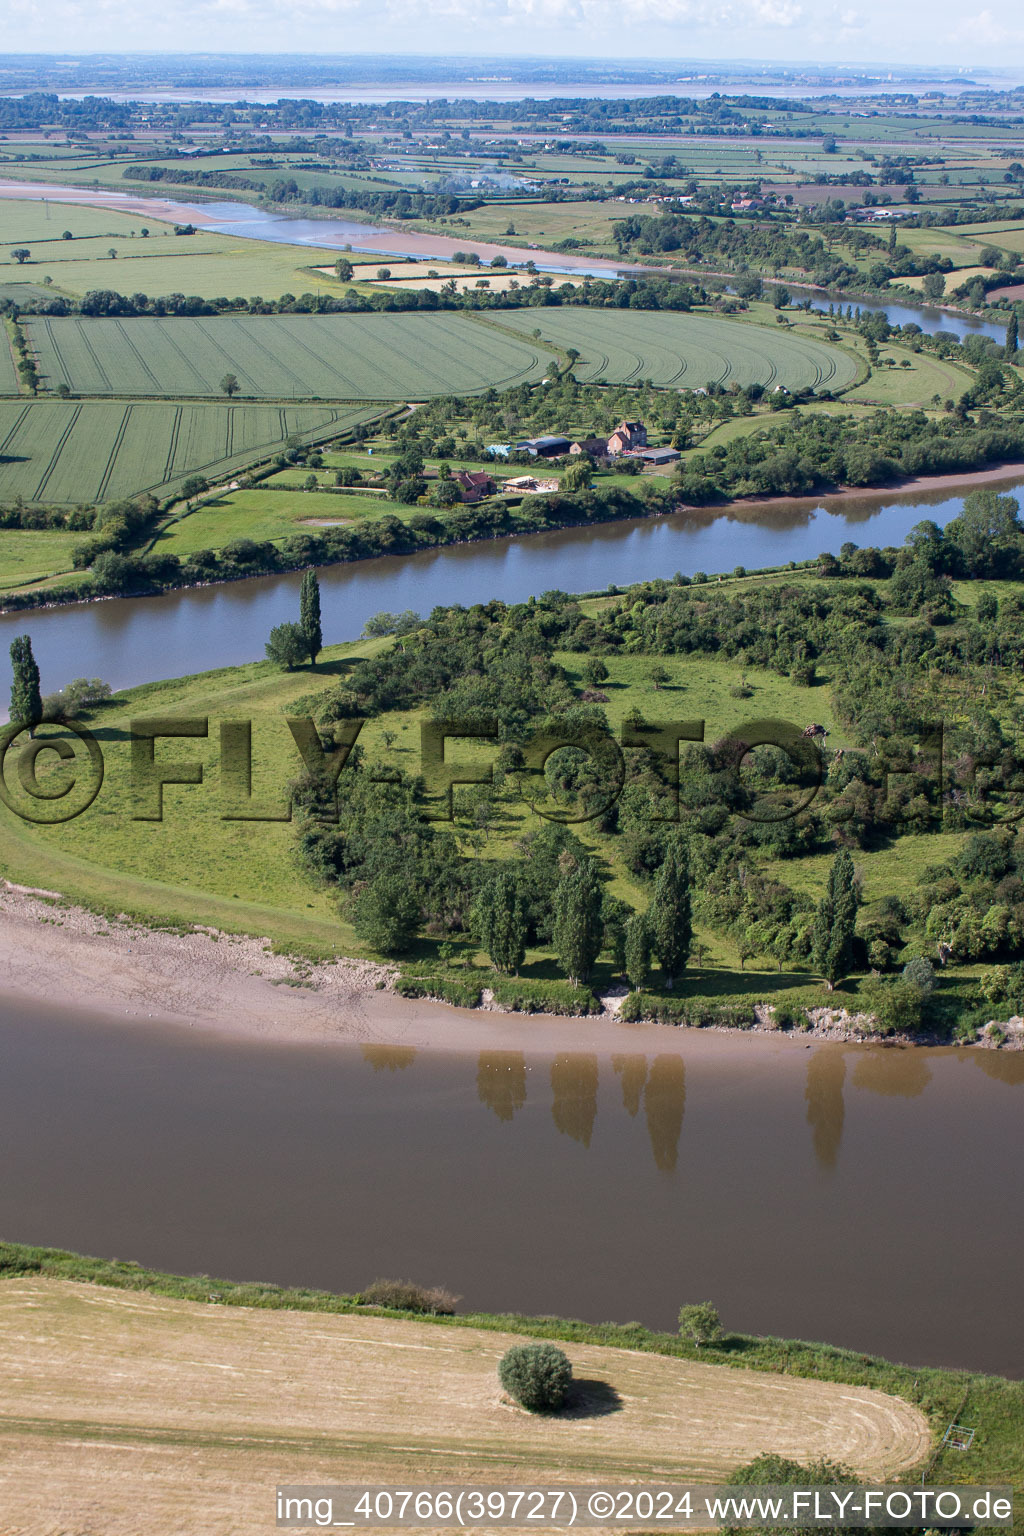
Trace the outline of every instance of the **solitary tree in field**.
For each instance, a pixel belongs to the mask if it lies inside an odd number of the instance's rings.
[[[30,736],[34,734],[34,727],[41,717],[42,707],[39,670],[34,658],[30,637],[25,635],[16,637],[11,646],[10,651],[13,673],[10,707],[10,721],[28,727]]]
[[[30,258],[31,253],[29,249],[25,248],[14,248],[11,253],[14,260],[20,265]]]
[[[240,386],[238,378],[234,374],[229,372],[223,376],[219,386],[222,392],[229,398],[230,398],[239,391]]]
[[[475,913],[476,925],[483,946],[497,970],[508,974],[517,974],[525,956],[527,926],[523,904],[515,872],[507,868],[484,885],[477,900]]]
[[[311,664],[315,665],[319,653],[323,646],[320,591],[319,584],[315,571],[307,570],[303,575],[300,592],[300,624],[306,643]]]
[[[858,902],[853,861],[848,851],[844,849],[837,854],[830,868],[825,895],[818,906],[812,930],[812,959],[815,968],[824,979],[829,991],[848,973],[852,965],[854,937]]]
[[[305,633],[300,624],[286,622],[273,628],[265,646],[267,658],[288,671],[300,665],[307,659],[309,647]]]
[[[335,272],[338,279],[343,282],[351,282],[353,275],[353,267],[351,261],[343,257],[339,257],[335,263]]]
[[[207,480],[198,474],[184,478],[181,487],[181,494],[183,498],[190,501],[202,494],[209,488]]]
[[[679,1332],[691,1339],[699,1347],[717,1342],[722,1336],[722,1329],[718,1311],[710,1301],[682,1306],[679,1315]]]
[[[1010,316],[1007,327],[1005,347],[1005,356],[1008,361],[1015,361],[1019,345],[1019,330],[1017,312],[1013,311]]]
[[[112,259],[116,259],[118,253],[116,249],[112,247],[108,249],[108,256]]]
[[[593,860],[587,859],[563,873],[555,892],[553,937],[555,949],[563,969],[571,982],[585,982],[589,977],[603,943],[602,898],[601,886]]]
[[[671,988],[676,978],[681,975],[688,961],[692,942],[692,921],[689,870],[685,845],[678,837],[668,844],[664,860],[655,880],[648,917],[652,933],[653,949],[662,967],[667,987]]]

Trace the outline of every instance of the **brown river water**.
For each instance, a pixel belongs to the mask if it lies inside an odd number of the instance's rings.
[[[908,1050],[665,1030],[665,1051],[449,1054],[403,1047],[269,1044],[7,1003],[0,1007],[0,1236],[186,1271],[351,1290],[380,1275],[446,1284],[473,1306],[672,1326],[681,1302],[712,1298],[732,1329],[824,1340],[907,1361],[1024,1375],[1020,1282],[1024,1259],[1024,1053],[956,1049]]]

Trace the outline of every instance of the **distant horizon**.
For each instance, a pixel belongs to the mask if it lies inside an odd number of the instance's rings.
[[[897,9],[878,0],[836,0],[813,7],[808,0],[471,0],[436,0],[428,12],[406,0],[275,0],[172,0],[157,13],[144,13],[126,0],[110,0],[98,11],[81,0],[21,0],[8,19],[2,62],[35,61],[70,70],[100,61],[133,60],[304,60],[322,70],[325,60],[404,59],[461,67],[470,61],[517,65],[525,61],[661,73],[679,67],[810,70],[947,72],[951,75],[993,70],[1004,78],[1024,79],[1024,30],[1018,9],[1001,0],[970,10],[952,0],[907,0]],[[468,28],[489,40],[487,53],[464,52]],[[203,37],[204,49],[182,51],[181,36]],[[403,39],[400,55],[385,47],[397,35]],[[61,38],[63,49],[54,52],[53,37]],[[250,46],[238,50],[240,35]]]
[[[389,63],[393,72],[404,62],[414,65],[436,64],[440,75],[474,68],[499,68],[513,73],[560,65],[568,72],[578,67],[582,74],[597,71],[611,75],[622,72],[663,77],[680,70],[778,75],[790,72],[880,76],[898,71],[901,78],[947,74],[951,81],[974,73],[1024,81],[1024,55],[1015,69],[1003,59],[998,62],[906,61],[891,56],[833,59],[822,56],[768,58],[749,55],[621,55],[613,59],[602,53],[584,54],[553,51],[513,54],[465,52],[410,48],[398,53],[367,44],[334,53],[297,48],[277,48],[184,50],[171,47],[99,48],[47,51],[26,46],[0,49],[0,70],[5,60],[46,63],[50,68],[71,71],[90,64],[124,62],[180,63],[212,69],[223,63],[263,68],[278,60],[293,66],[305,63],[318,72],[350,66],[356,61]]]

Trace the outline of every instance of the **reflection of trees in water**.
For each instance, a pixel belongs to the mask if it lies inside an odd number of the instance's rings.
[[[930,1083],[933,1074],[921,1047],[868,1049],[858,1056],[852,1079],[854,1086],[885,1096],[918,1097]]]
[[[374,1071],[390,1070],[395,1071],[404,1069],[413,1062],[417,1054],[416,1049],[411,1047],[363,1044],[360,1048],[365,1061],[373,1066]]]
[[[1024,1085],[1024,1051],[1016,1050],[1003,1050],[981,1049],[971,1052],[971,1056],[977,1066],[990,1078],[1011,1085]]]
[[[642,1093],[647,1076],[647,1057],[641,1054],[616,1054],[611,1058],[614,1070],[621,1080],[623,1104],[630,1117],[635,1117],[639,1111]]]
[[[842,1137],[845,1114],[843,1092],[846,1071],[845,1056],[842,1050],[826,1046],[814,1050],[809,1060],[805,1090],[808,1124],[812,1127],[814,1153],[820,1167],[831,1170],[836,1167]]]
[[[501,1121],[511,1121],[518,1110],[522,1108],[526,1100],[526,1066],[524,1053],[513,1051],[481,1052],[478,1060],[477,1089],[479,1100],[493,1110]]]
[[[552,1116],[557,1129],[589,1148],[597,1112],[598,1062],[596,1055],[573,1053],[563,1053],[554,1058],[551,1068],[551,1082],[553,1094]]]
[[[684,1061],[680,1055],[666,1054],[655,1058],[651,1066],[644,1093],[645,1116],[656,1167],[663,1171],[672,1171],[676,1166],[679,1142],[685,1110],[686,1086]]]

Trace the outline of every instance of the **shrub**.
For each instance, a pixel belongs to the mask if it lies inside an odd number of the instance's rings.
[[[717,1343],[722,1338],[722,1329],[718,1311],[710,1301],[682,1306],[679,1313],[679,1332],[689,1338],[700,1347],[704,1345]]]
[[[362,1304],[405,1311],[441,1316],[453,1316],[460,1298],[442,1288],[420,1286],[410,1281],[376,1279],[360,1293],[359,1300]]]
[[[564,1352],[552,1344],[546,1343],[513,1346],[502,1358],[498,1370],[499,1380],[505,1391],[523,1407],[532,1412],[555,1412],[564,1404],[572,1377],[572,1366]]]

